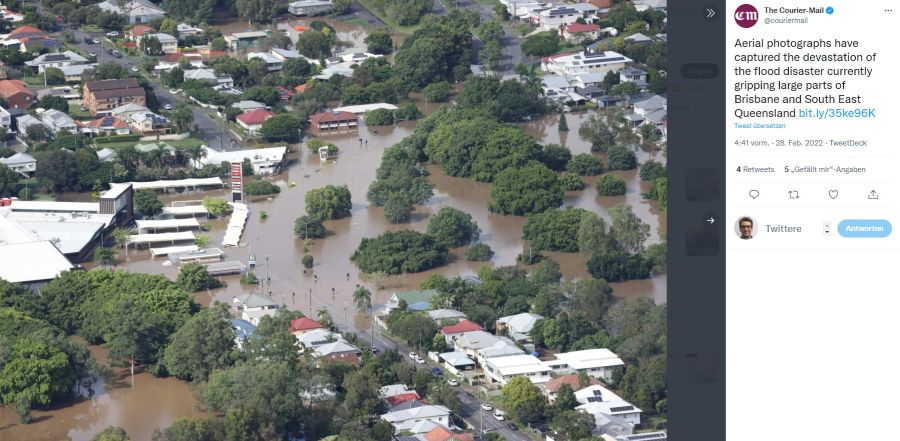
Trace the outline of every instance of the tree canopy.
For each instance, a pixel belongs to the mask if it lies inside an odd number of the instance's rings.
[[[520,168],[509,168],[499,173],[491,186],[491,200],[490,209],[495,212],[516,215],[526,215],[539,212],[558,207],[562,202],[563,192],[559,185],[557,175],[543,165],[535,164]]]
[[[394,232],[390,231],[373,238],[363,238],[359,246],[350,258],[365,273],[381,272],[392,274],[419,272],[444,264],[448,257],[448,249],[433,236],[409,230],[403,230]]]
[[[347,186],[338,186],[328,185],[321,188],[311,190],[305,195],[306,210],[309,215],[317,217],[324,220],[335,219],[339,219],[350,215],[350,211],[352,207],[351,196],[350,192]]]
[[[435,237],[448,247],[455,247],[464,245],[467,243],[477,241],[480,234],[480,229],[470,215],[457,209],[450,207],[444,207],[428,220],[427,233]]]

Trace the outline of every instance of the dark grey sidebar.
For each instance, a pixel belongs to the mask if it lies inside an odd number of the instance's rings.
[[[725,441],[725,258],[724,236],[725,232],[725,125],[725,23],[734,15],[725,9],[725,0],[679,0],[668,7],[668,73],[669,85],[668,108],[668,247],[668,439],[675,441]]]

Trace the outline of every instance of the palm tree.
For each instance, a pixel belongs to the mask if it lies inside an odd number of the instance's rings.
[[[140,159],[140,152],[135,149],[134,146],[120,147],[117,152],[117,157],[122,166],[130,173],[134,172]]]
[[[367,311],[371,308],[371,292],[366,288],[361,286],[354,291],[353,295],[353,299],[357,307],[360,312]]]
[[[104,247],[95,248],[94,257],[101,265],[106,266],[116,263],[116,252],[112,248]]]
[[[317,311],[317,315],[318,321],[324,326],[328,328],[333,328],[333,320],[331,315],[327,308],[323,308]]]

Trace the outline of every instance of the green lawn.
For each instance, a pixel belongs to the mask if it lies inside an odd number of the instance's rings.
[[[68,114],[75,119],[93,119],[88,110],[82,111],[80,104],[69,103],[69,110]]]
[[[499,0],[474,0],[478,3],[492,8],[500,4]],[[454,0],[447,0],[449,2]]]
[[[393,30],[406,34],[410,34],[421,27],[420,25],[404,26],[400,25],[395,21],[376,9],[372,0],[359,0],[359,3]]]
[[[22,80],[27,86],[32,87],[44,87],[44,78],[42,74],[38,76],[27,76],[22,78]]]
[[[196,148],[206,144],[206,142],[200,139],[193,138],[189,138],[184,140],[161,140],[160,143],[166,143],[177,148]],[[97,144],[97,148],[100,149],[108,147],[111,148],[117,148],[134,146],[138,144],[154,142],[152,141],[123,141],[125,142],[120,142]]]
[[[350,24],[358,26],[363,27],[369,26],[369,23],[365,20],[361,18],[355,18],[347,20],[343,22]]]

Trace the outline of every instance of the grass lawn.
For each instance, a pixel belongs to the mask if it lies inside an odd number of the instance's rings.
[[[474,0],[478,3],[492,8],[500,4],[499,0]],[[451,0],[446,0],[449,1],[453,1]]]
[[[365,20],[361,18],[352,18],[354,19],[344,20],[343,22],[354,25],[362,27],[370,26],[370,24]]]
[[[80,104],[69,103],[69,110],[68,114],[75,119],[88,119],[86,120],[92,119],[89,110],[82,111]]]
[[[192,138],[188,138],[184,140],[161,140],[160,143],[165,143],[177,148],[195,148],[206,144],[206,142],[200,139]],[[156,141],[124,141],[120,142],[97,144],[97,148],[100,149],[108,147],[111,148],[117,148],[134,146],[138,144],[151,143]]]
[[[27,86],[32,87],[44,87],[44,78],[42,74],[38,76],[27,76],[22,78],[22,80]]]
[[[420,25],[404,26],[399,25],[396,21],[390,18],[375,8],[372,0],[359,0],[359,3],[370,12],[377,17],[391,29],[406,34],[411,34],[420,27]]]
[[[41,193],[35,193],[33,199],[31,200],[38,201],[54,201],[56,200],[56,196],[51,194]]]

